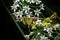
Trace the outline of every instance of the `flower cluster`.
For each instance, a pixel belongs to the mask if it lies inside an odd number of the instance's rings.
[[[23,36],[28,40],[31,39],[31,40],[51,40],[51,39],[54,40],[54,38],[56,38],[56,36],[60,34],[60,24],[51,24],[52,20],[50,18],[45,18],[43,21],[39,19],[40,18],[40,15],[42,13],[43,10],[46,10],[44,9],[45,6],[44,6],[43,2],[41,0],[15,0],[13,1],[14,2],[13,5],[11,6],[11,10],[12,10],[13,14],[16,19],[16,21],[19,21],[20,22],[21,21],[23,24],[27,24],[28,25],[28,28],[30,32],[28,35],[27,34]],[[34,20],[36,18],[36,20]],[[57,34],[55,35],[55,34]],[[53,35],[54,34],[54,35]],[[31,37],[32,36],[32,37]],[[30,38],[31,37],[31,38]]]
[[[55,39],[56,36],[59,35],[60,32],[58,32],[58,31],[60,31],[60,24],[51,24],[52,20],[50,20],[50,18],[46,18],[46,19],[44,19],[44,21],[42,21],[38,19],[35,21],[35,24],[33,23],[34,25],[33,24],[31,29],[32,29],[33,34],[32,35],[35,35],[32,37],[32,40],[51,40],[51,39],[53,37],[54,39],[53,40]],[[55,33],[58,35],[54,36],[55,35]],[[50,21],[49,23],[48,21]],[[46,20],[49,19],[49,20]],[[34,31],[34,30],[36,30]],[[57,31],[57,33],[56,32]],[[58,30],[58,31],[57,30]],[[54,34],[54,35],[53,35]],[[60,37],[59,38],[60,38]]]
[[[11,6],[11,10],[13,10],[13,14],[16,17],[17,20],[21,20],[21,17],[31,17],[31,16],[36,17],[36,16],[39,17],[41,13],[41,10],[44,10],[44,5],[41,0],[14,0],[14,4]],[[36,6],[37,4],[38,6]],[[36,3],[36,4],[35,4]],[[34,5],[33,4],[34,4]],[[33,5],[33,6],[32,5]]]
[[[43,21],[42,20],[38,19],[35,21],[33,20],[33,23],[30,24],[32,26],[30,27],[32,31],[30,32],[30,34],[29,34],[29,40],[31,35],[32,36],[31,40],[55,40],[56,39],[56,36],[58,36],[60,32],[59,31],[60,31],[60,24],[52,24],[52,20],[50,18],[45,18]],[[60,37],[57,38],[60,39]],[[53,35],[53,34],[55,34]],[[47,19],[48,19],[48,20]],[[58,30],[58,31],[57,30]],[[57,34],[57,35],[56,35]],[[33,35],[33,36],[32,35]],[[55,36],[54,36],[55,35]]]

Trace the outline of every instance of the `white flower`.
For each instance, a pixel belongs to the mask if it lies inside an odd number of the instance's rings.
[[[29,12],[29,15],[32,16],[32,12]]]
[[[29,14],[28,13],[30,9],[29,6],[23,6],[22,12],[23,10],[25,14]]]
[[[13,2],[19,2],[21,0],[16,0]]]
[[[26,1],[30,3],[30,4],[33,3],[39,4],[43,1],[39,0],[24,0]]]
[[[29,13],[26,9],[25,13],[27,17],[28,17],[32,16],[32,12],[29,11]]]
[[[14,12],[13,14],[17,19],[19,15],[19,12]]]
[[[29,6],[23,6],[23,10],[30,10]]]
[[[52,35],[50,32],[49,34],[50,38]]]
[[[34,3],[35,3],[34,0],[26,0],[24,1],[31,3],[29,4]]]
[[[41,4],[40,6],[43,11],[45,6],[44,5],[44,4]]]
[[[35,3],[35,1],[33,0],[31,0],[30,4],[31,3]]]
[[[20,5],[24,5],[20,2],[19,3]]]
[[[39,40],[49,40],[51,39],[47,39],[49,38],[44,36],[46,35],[40,36],[41,39]]]
[[[57,24],[53,26],[53,27],[55,31],[58,27],[59,29],[59,24]]]
[[[37,34],[38,35],[40,35],[39,31]]]
[[[17,4],[16,6],[14,3],[12,7],[11,5],[12,10],[14,10],[14,12],[18,9],[16,8],[20,6]]]
[[[33,39],[30,40],[39,40],[35,38]]]
[[[21,16],[22,18],[23,12],[24,11],[17,11],[19,12],[14,12],[13,14],[16,18],[16,22],[18,22],[22,21]]]
[[[36,4],[39,4],[43,1],[40,0],[36,0]]]
[[[54,32],[52,30],[54,29],[51,27],[46,27],[45,26],[44,31],[47,31],[49,34]]]
[[[37,20],[36,23],[39,27],[41,24],[41,20]]]
[[[41,12],[41,9],[36,9],[37,10],[34,10],[36,16],[37,14],[38,18],[40,13],[41,14],[40,10]]]
[[[23,13],[24,12],[21,11],[17,12],[13,13],[13,14],[16,18],[17,19],[20,17],[22,17]]]
[[[25,10],[25,12],[24,12],[27,16],[28,14],[28,10]]]
[[[24,37],[28,40],[30,39],[30,35],[24,35]]]
[[[22,15],[23,15],[23,11],[19,11],[19,15]],[[21,17],[23,16],[19,16]]]
[[[26,0],[24,1],[30,2],[30,0]]]
[[[24,2],[24,0],[21,1]]]
[[[32,40],[37,40],[35,38]]]
[[[33,40],[40,40],[37,38],[32,38],[34,39],[30,39]]]
[[[25,38],[28,37],[28,39],[30,35],[24,35]]]

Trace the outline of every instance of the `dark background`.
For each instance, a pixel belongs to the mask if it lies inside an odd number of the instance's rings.
[[[0,23],[1,23],[0,26],[1,27],[0,34],[1,32],[0,36],[2,37],[1,40],[4,40],[2,39],[6,40],[5,39],[8,40],[24,40],[20,32],[16,26],[12,19],[5,8],[3,4],[0,0],[0,20],[1,20]],[[58,0],[43,0],[43,1],[45,4],[46,5],[51,9],[54,11],[56,11],[58,16],[60,17],[60,1]],[[14,3],[12,1],[14,0],[3,0],[1,1],[4,1],[4,2],[9,9],[10,9],[10,6]],[[48,13],[47,15],[45,13],[45,17],[46,16],[48,17]]]

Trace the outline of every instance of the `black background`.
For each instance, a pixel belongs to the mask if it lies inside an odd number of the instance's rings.
[[[0,35],[2,38],[0,38],[1,40],[5,39],[4,40],[6,39],[7,40],[24,40],[21,34],[15,24],[10,16],[4,6],[2,2],[1,1],[1,0],[0,1],[0,21],[1,19],[0,24],[1,22],[0,26],[1,30],[0,31],[1,34]],[[60,15],[60,1],[58,0],[42,0],[46,2],[45,3],[48,7],[57,12],[58,16],[60,16],[59,13]],[[14,3],[12,1],[14,0],[3,0],[7,7],[10,9],[10,6]]]

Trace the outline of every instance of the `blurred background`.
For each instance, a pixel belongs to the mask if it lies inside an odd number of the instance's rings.
[[[1,36],[2,38],[0,39],[4,38],[2,39],[11,40],[25,40],[22,38],[24,38],[21,34],[19,30],[16,26],[10,15],[9,16],[8,12],[3,4],[4,1],[4,3],[10,11],[11,7],[9,7],[13,4],[13,0],[0,0],[0,18],[1,22],[0,20],[1,26],[0,24],[1,30]],[[60,18],[60,1],[58,0],[42,0],[46,6],[50,8],[52,11],[57,12],[57,14]],[[51,16],[47,13],[43,14],[47,17]],[[22,29],[26,31],[24,32],[29,31],[23,28]],[[51,12],[51,14],[52,14],[52,13]]]

